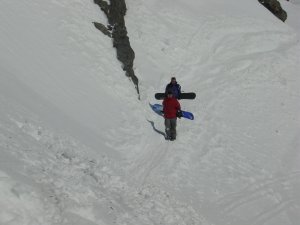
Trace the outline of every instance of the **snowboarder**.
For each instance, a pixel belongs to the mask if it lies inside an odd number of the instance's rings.
[[[180,99],[181,91],[181,87],[177,82],[175,77],[172,77],[171,80],[172,81],[168,84],[167,85],[165,89],[165,95],[166,93],[166,96],[168,91],[172,91],[173,96],[177,99]]]
[[[162,104],[163,106],[163,111],[165,120],[165,124],[166,138],[172,141],[176,139],[176,133],[177,117],[181,118],[181,109],[180,104],[176,98],[174,96],[173,98],[173,93],[170,89],[169,91],[168,89],[166,98],[164,99]]]

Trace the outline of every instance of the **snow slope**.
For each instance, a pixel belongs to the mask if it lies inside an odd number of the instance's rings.
[[[254,225],[295,225],[299,224],[300,192],[299,144],[300,126],[300,81],[298,73],[300,66],[298,18],[297,13],[292,13],[286,24],[277,19],[256,1],[200,1],[168,0],[162,1],[126,0],[128,9],[126,21],[131,44],[136,54],[135,71],[140,80],[141,101],[138,100],[132,83],[125,77],[108,37],[102,35],[93,26],[92,21],[106,22],[105,17],[92,1],[73,0],[52,0],[45,3],[37,0],[17,1],[1,0],[0,5],[2,11],[0,15],[0,147],[1,151],[0,172],[0,225],[62,224],[67,225],[122,224],[209,225]],[[195,113],[195,121],[178,120],[178,138],[175,143],[165,142],[163,135],[163,119],[152,112],[148,104],[158,102],[153,99],[154,92],[163,91],[165,85],[174,74],[184,90],[197,92],[197,98],[192,101],[181,101],[182,107]],[[297,9],[296,0],[284,3],[291,11]]]
[[[293,0],[289,1],[281,1],[281,4],[283,8],[287,11],[288,15],[288,17],[286,23],[292,27],[295,31],[296,32],[299,34],[300,30],[300,24],[298,16],[300,8],[300,1],[298,0]]]

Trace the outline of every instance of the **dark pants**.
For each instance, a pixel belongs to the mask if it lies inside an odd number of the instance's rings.
[[[168,138],[175,139],[176,137],[176,130],[177,118],[170,119],[166,119],[165,117],[165,128],[166,134]]]

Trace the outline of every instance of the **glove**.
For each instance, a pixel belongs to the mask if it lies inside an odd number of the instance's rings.
[[[176,114],[177,117],[180,118],[182,117],[182,111],[180,110],[178,110]]]

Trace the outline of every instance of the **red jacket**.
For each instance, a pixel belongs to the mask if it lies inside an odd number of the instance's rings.
[[[171,119],[176,118],[176,114],[179,109],[180,111],[180,105],[177,99],[172,97],[166,97],[163,101],[163,107],[164,117],[167,119]]]

